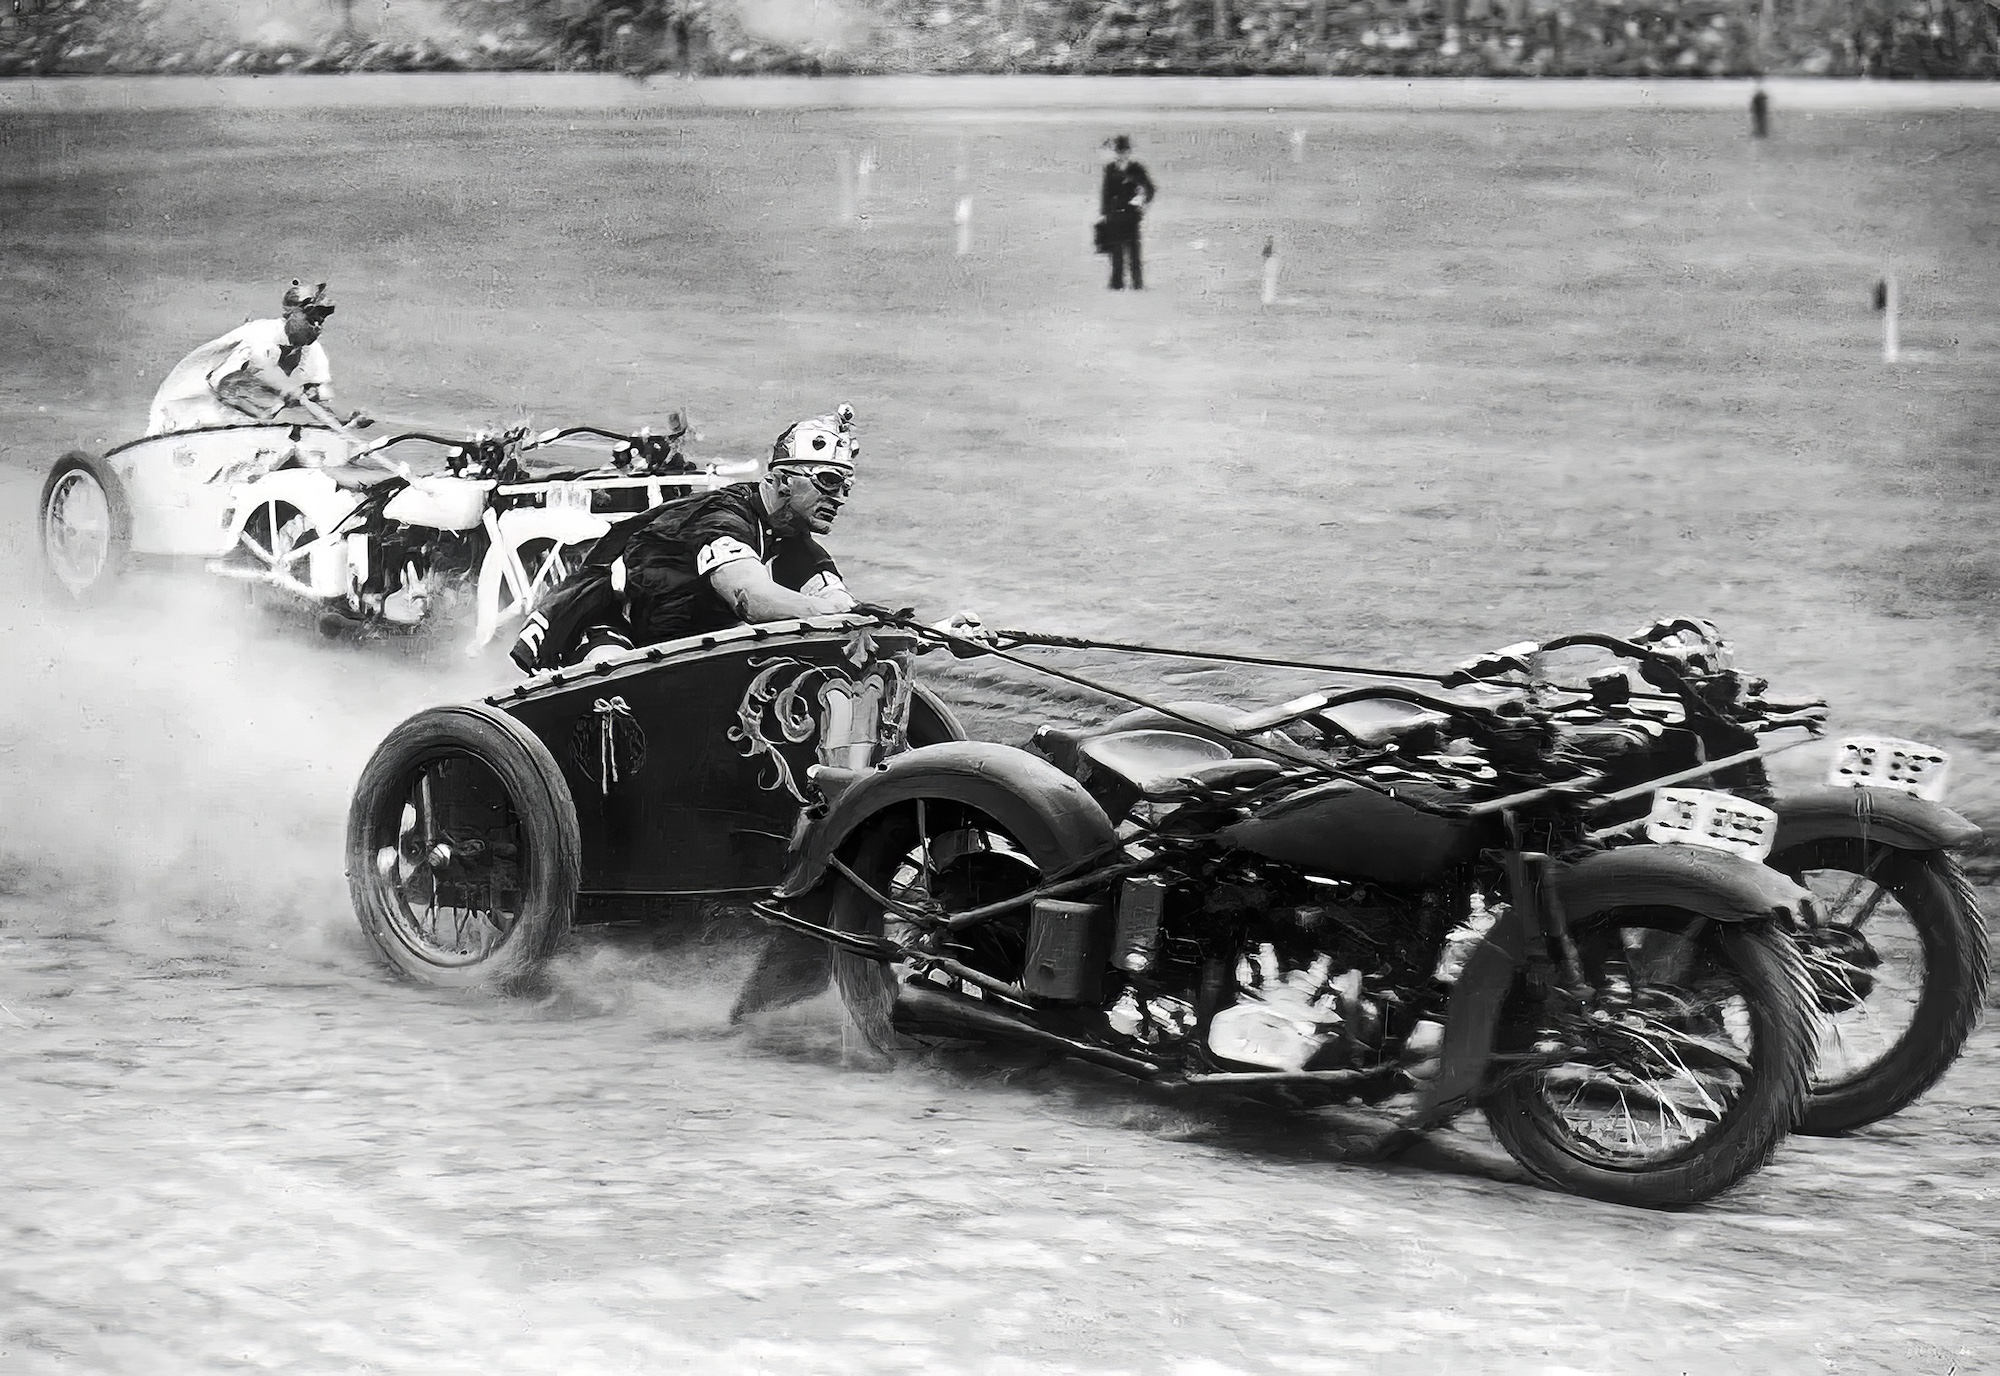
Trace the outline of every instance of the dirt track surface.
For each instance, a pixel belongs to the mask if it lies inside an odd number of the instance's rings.
[[[785,421],[853,395],[867,403],[868,482],[839,535],[857,582],[1052,630],[1432,665],[1510,640],[1688,607],[1716,612],[1756,664],[1834,697],[1848,724],[1950,740],[1965,800],[2000,797],[1990,555],[1999,283],[1990,256],[1990,120],[1781,123],[1791,141],[1747,156],[1734,117],[1409,124],[1390,114],[1311,123],[1300,164],[1285,122],[1163,120],[1154,287],[1108,304],[1070,240],[1097,123],[933,127],[914,120],[654,121],[536,115],[288,118],[263,113],[32,118],[5,132],[2,306],[24,329],[0,335],[0,636],[11,668],[0,713],[0,1072],[15,1091],[0,1121],[0,1372],[879,1373],[1981,1372],[1999,1364],[1994,1031],[1914,1110],[1845,1141],[1794,1141],[1740,1190],[1682,1215],[1619,1211],[1529,1187],[1472,1120],[1392,1165],[1347,1159],[1373,1115],[1273,1117],[1167,1100],[1090,1070],[937,1050],[880,1075],[844,1064],[840,1015],[825,1000],[735,1031],[723,1016],[755,939],[743,926],[583,935],[544,1002],[449,997],[389,979],[354,927],[339,869],[345,803],[367,752],[400,717],[502,678],[442,637],[341,648],[195,577],[138,584],[97,615],[59,614],[33,594],[28,513],[52,455],[127,437],[162,369],[201,333],[266,304],[248,284],[322,262],[344,286],[338,359],[352,398],[475,422],[513,415],[637,425],[694,396],[717,457],[751,454]],[[962,675],[977,734],[1006,740],[1078,703]],[[1905,362],[1883,370],[1863,296],[1892,246],[1908,269]],[[871,219],[835,228],[828,170],[867,147],[881,152]],[[1273,225],[1292,248],[1280,302],[1257,308],[1257,245]],[[951,253],[948,214],[963,180],[982,196],[976,251]],[[1238,676],[1180,669],[1151,686],[1228,698]]]
[[[1390,1165],[1348,1161],[1387,1120],[1359,1110],[1294,1117],[1170,1099],[1086,1068],[936,1049],[880,1074],[846,1063],[841,1012],[826,999],[731,1030],[725,1012],[758,934],[727,916],[677,930],[586,932],[538,1002],[446,995],[391,980],[346,913],[339,877],[342,789],[371,740],[411,705],[477,689],[490,671],[391,644],[341,652],[204,590],[174,588],[61,641],[16,608],[5,629],[30,669],[21,697],[37,724],[0,745],[50,783],[34,813],[13,818],[0,912],[0,1072],[16,1089],[0,1135],[9,1175],[0,1263],[0,1370],[15,1373],[298,1372],[1179,1372],[1975,1372],[2000,1355],[1988,1281],[2000,1253],[1989,1104],[2000,1066],[1990,1035],[1912,1112],[1849,1140],[1795,1140],[1742,1189],[1687,1214],[1642,1214],[1554,1195],[1529,1186],[1474,1118]],[[91,768],[125,776],[119,807],[58,784]],[[135,769],[164,739],[200,743],[180,774]],[[303,673],[326,690],[311,715],[270,710]],[[233,667],[226,687],[200,676],[217,658]]]

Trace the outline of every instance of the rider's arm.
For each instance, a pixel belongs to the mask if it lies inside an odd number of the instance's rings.
[[[253,337],[242,339],[220,365],[208,374],[211,389],[224,404],[259,419],[271,419],[306,395],[325,405],[332,399],[330,371],[324,352],[316,342],[303,348],[298,366],[289,374],[279,364],[280,343],[271,339]]]
[[[831,592],[813,595],[785,588],[778,584],[760,561],[746,559],[720,564],[708,575],[712,589],[735,614],[745,622],[756,623],[824,615],[847,610],[854,602],[841,588],[837,596]]]
[[[845,586],[833,556],[810,535],[792,537],[780,542],[776,556],[768,566],[773,580],[782,587],[792,589],[834,605],[835,610],[850,610],[856,601]]]
[[[294,388],[306,397],[325,407],[332,407],[335,395],[331,380],[330,364],[322,345],[316,341],[303,348],[299,365],[292,376]]]
[[[826,570],[816,575],[800,586],[799,592],[821,601],[837,604],[834,609],[842,611],[853,609],[857,602],[836,570]]]

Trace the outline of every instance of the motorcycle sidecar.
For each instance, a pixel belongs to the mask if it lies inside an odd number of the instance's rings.
[[[427,709],[390,731],[362,772],[350,809],[346,860],[356,917],[389,964],[412,978],[444,987],[510,987],[527,982],[578,922],[671,919],[694,899],[756,896],[777,884],[801,811],[818,801],[807,771],[817,763],[862,769],[911,746],[965,738],[949,708],[909,676],[919,639],[858,614],[741,627],[631,652],[610,661],[540,675],[481,701]]]
[[[114,447],[100,456],[72,450],[56,462],[44,484],[38,508],[38,532],[44,567],[54,591],[81,605],[104,597],[132,556],[215,558],[235,549],[244,530],[244,507],[238,500],[243,482],[290,467],[317,469],[345,465],[352,450],[347,438],[327,427],[294,424],[251,424],[197,429],[141,438]]]

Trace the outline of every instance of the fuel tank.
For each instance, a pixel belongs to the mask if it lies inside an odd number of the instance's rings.
[[[1353,783],[1336,780],[1286,797],[1219,831],[1219,839],[1228,845],[1321,875],[1396,885],[1421,885],[1474,855],[1479,845],[1479,825],[1474,819],[1440,815]]]

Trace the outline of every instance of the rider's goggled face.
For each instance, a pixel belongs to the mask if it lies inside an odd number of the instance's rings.
[[[787,467],[781,470],[781,488],[788,513],[816,534],[828,533],[852,490],[853,475],[850,470],[837,467]]]
[[[315,342],[322,332],[324,318],[297,308],[285,311],[284,321],[287,338],[292,345],[299,347]]]

